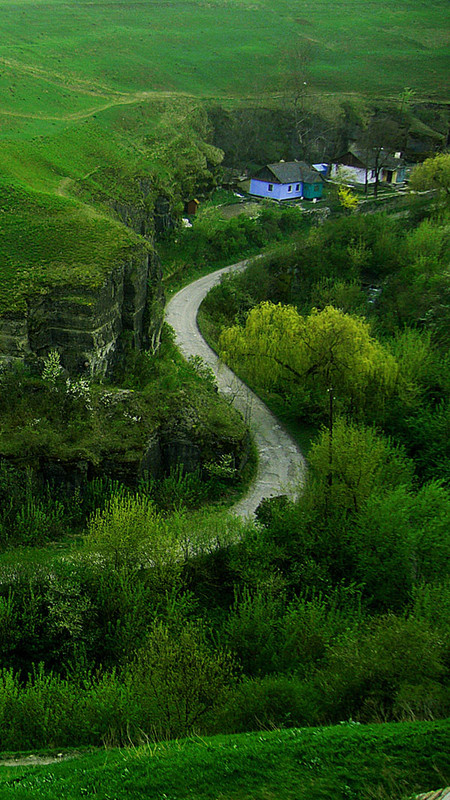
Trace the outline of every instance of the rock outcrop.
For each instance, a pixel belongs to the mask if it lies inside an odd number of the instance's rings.
[[[133,439],[132,428],[135,424],[139,430],[142,425],[142,418],[132,416],[138,399],[135,392],[122,391],[117,392],[117,400],[110,409],[109,416],[99,420],[99,424],[114,424],[114,418],[127,414],[128,426],[121,441],[121,446],[102,450],[95,455],[85,451],[82,456],[65,456],[45,452],[45,448],[34,454],[3,457],[6,462],[16,467],[29,469],[39,483],[46,482],[72,490],[98,477],[106,477],[135,488],[142,479],[160,480],[178,468],[185,474],[197,470],[207,476],[209,465],[223,454],[228,454],[238,475],[248,461],[251,440],[245,427],[234,410],[227,410],[234,423],[228,430],[205,430],[199,418],[194,426],[191,413],[187,422],[186,410],[180,409],[178,414],[170,421],[158,426],[138,445]]]
[[[145,347],[155,350],[158,344],[163,318],[164,299],[161,280],[160,260],[150,248],[144,245],[140,248],[133,248],[129,256],[120,264],[113,266],[103,284],[99,288],[83,287],[54,286],[49,293],[28,299],[26,313],[21,312],[6,314],[0,320],[0,358],[29,360],[45,357],[52,348],[59,352],[62,365],[72,374],[85,374],[98,377],[104,375],[114,363],[118,348],[119,339],[124,332],[130,332],[135,348]]]

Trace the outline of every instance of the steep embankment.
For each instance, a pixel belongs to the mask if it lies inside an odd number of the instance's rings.
[[[86,212],[84,205],[66,198],[49,196],[9,184],[0,191],[0,209],[2,221],[0,311],[0,357],[19,359],[45,356],[53,348],[58,348],[63,365],[72,373],[105,374],[116,348],[119,336],[126,330],[132,335],[136,346],[148,345],[158,336],[162,315],[162,293],[159,264],[149,243],[106,216]]]
[[[240,411],[249,426],[254,438],[259,457],[257,476],[248,493],[235,507],[235,513],[245,516],[254,512],[263,498],[284,494],[294,497],[304,479],[306,467],[305,460],[294,441],[281,427],[277,420],[260,399],[227,367],[222,363],[200,334],[196,320],[198,310],[203,299],[211,288],[220,281],[222,275],[227,272],[244,269],[248,262],[244,261],[212,273],[194,282],[177,293],[169,302],[166,309],[166,320],[175,330],[177,343],[185,357],[199,355],[214,371],[220,391],[229,398],[235,408]]]

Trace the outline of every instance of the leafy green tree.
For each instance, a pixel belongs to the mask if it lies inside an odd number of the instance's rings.
[[[448,343],[448,333],[450,322],[450,286],[448,266],[450,253],[449,226],[444,220],[427,219],[407,234],[403,247],[403,263],[396,273],[389,276],[382,294],[378,308],[382,322],[391,320],[396,327],[417,325],[432,332],[434,340],[440,343]]]
[[[309,455],[309,462],[313,471],[316,483],[315,490],[318,498],[327,485],[326,495],[332,508],[344,512],[351,511],[357,513],[373,492],[395,486],[411,484],[413,468],[411,463],[384,437],[376,433],[373,429],[360,425],[346,423],[342,418],[334,423],[332,439],[329,430],[323,430],[316,443],[312,445]]]
[[[398,617],[389,614],[378,619],[367,630],[345,640],[334,647],[329,654],[329,664],[316,678],[318,702],[322,705],[322,720],[332,721],[351,718],[364,722],[369,722],[420,718],[429,719],[448,714],[450,696],[445,687],[447,676],[445,644],[426,621],[413,618]]]
[[[370,334],[369,327],[365,320],[346,314],[330,305],[321,311],[314,309],[308,317],[301,316],[294,307],[264,302],[249,312],[245,327],[233,326],[222,333],[220,340],[220,355],[233,366],[244,369],[247,376],[263,388],[278,386],[291,382],[308,381],[322,392],[322,398],[328,393],[329,427],[332,428],[334,393],[339,394],[349,407],[357,407],[363,404],[368,391],[381,397],[395,387],[398,369],[394,358]]]
[[[171,627],[161,622],[155,622],[145,644],[138,652],[130,672],[132,682],[140,688],[142,702],[155,710],[155,727],[161,733],[171,737],[187,735],[206,715],[221,704],[234,680],[236,669],[230,654],[220,649],[214,649],[205,641],[205,632],[198,623],[188,622]]]
[[[362,508],[354,534],[353,544],[356,568],[355,578],[365,586],[364,594],[375,611],[400,609],[411,601],[414,588],[422,584],[443,580],[450,575],[450,539],[448,531],[450,516],[450,492],[436,482],[431,482],[415,494],[408,486],[399,486],[384,494],[373,493]]]
[[[149,570],[155,583],[160,586],[171,585],[181,570],[179,547],[169,522],[165,520],[157,512],[151,501],[144,496],[138,497],[113,497],[102,510],[98,510],[89,522],[85,543],[89,552],[97,554],[117,571],[134,571],[144,568]]]
[[[416,167],[412,173],[410,181],[410,188],[417,191],[429,189],[437,189],[439,193],[447,203],[450,201],[450,153],[443,153],[427,159],[421,164]]]

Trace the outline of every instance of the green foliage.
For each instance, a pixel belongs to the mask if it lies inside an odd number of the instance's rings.
[[[264,246],[287,237],[309,226],[299,207],[277,207],[261,204],[258,208],[258,214],[252,217],[242,214],[228,219],[221,215],[221,210],[210,206],[200,211],[194,220],[192,228],[182,228],[165,237],[159,246],[166,285],[173,288],[181,282],[186,283],[195,264],[196,275],[210,269],[212,264],[218,266],[228,264],[258,252]]]
[[[242,681],[231,694],[218,720],[218,729],[232,731],[238,733],[246,731],[290,728],[294,726],[306,726],[312,723],[315,713],[314,705],[310,705],[308,701],[308,693],[304,683],[295,676],[279,675],[269,675],[261,678],[247,678]]]
[[[362,405],[369,392],[372,396],[376,391],[385,394],[393,390],[397,375],[397,366],[392,356],[370,335],[369,327],[365,321],[345,314],[330,305],[320,312],[314,309],[308,317],[303,317],[292,307],[266,302],[249,312],[244,328],[235,326],[223,332],[220,341],[221,357],[240,368],[261,387],[286,384],[295,381],[312,381],[315,391],[322,390],[325,408],[328,404],[325,393],[331,391],[342,396],[347,405]]]
[[[149,480],[143,487],[145,492],[149,494],[159,508],[165,511],[173,511],[185,508],[196,508],[209,499],[213,493],[211,481],[205,480],[199,468],[189,473],[185,471],[182,464],[171,468],[168,475],[158,480]]]
[[[57,350],[52,349],[44,360],[42,372],[42,379],[54,385],[63,370],[60,362],[60,356]]]
[[[450,194],[450,154],[446,153],[442,153],[431,158],[426,159],[422,164],[416,166],[411,176],[410,183],[410,187],[414,190],[437,189],[447,202]]]
[[[159,515],[151,501],[144,496],[131,496],[127,497],[112,497],[103,510],[96,512],[90,520],[85,541],[88,551],[99,556],[117,571],[134,571],[151,567],[152,578],[158,586],[170,586],[176,578],[179,571],[177,564],[179,551],[174,535],[166,521]]]
[[[35,481],[31,470],[14,468],[3,459],[0,463],[0,549],[10,546],[21,545],[42,545],[54,539],[60,538],[63,533],[62,526],[64,525],[65,507],[59,498],[49,490],[40,490]]]
[[[201,357],[197,355],[198,356],[189,356],[188,362],[192,367],[198,376],[209,385],[210,389],[217,390],[217,383],[215,375],[213,371],[209,366]]]
[[[135,662],[131,669],[132,680],[144,706],[155,707],[155,729],[160,737],[185,736],[209,713],[216,709],[223,701],[234,679],[235,667],[228,653],[210,647],[205,640],[205,632],[197,623],[186,623],[170,628],[165,624],[157,622],[152,628],[144,645],[137,654]]]
[[[350,511],[358,512],[369,497],[391,487],[400,485],[411,486],[414,465],[406,459],[401,451],[372,429],[361,425],[349,424],[340,419],[334,423],[332,432],[324,429],[316,442],[312,446],[308,457],[317,482],[313,489],[317,494],[318,498],[316,502],[320,503],[319,496],[324,499],[329,508],[344,514]]]
[[[392,331],[393,324],[400,329],[403,325],[416,326],[429,330],[437,344],[444,345],[448,339],[449,315],[449,288],[448,265],[450,249],[449,244],[448,221],[445,217],[441,220],[426,219],[407,234],[405,241],[406,258],[397,271],[389,277],[379,303],[379,313],[388,319],[385,320]]]
[[[332,600],[328,602],[318,595],[309,599],[296,595],[288,602],[285,595],[258,588],[253,592],[245,589],[241,596],[236,597],[234,605],[224,624],[221,635],[225,644],[237,655],[247,677],[276,674],[294,674],[301,677],[309,676],[325,659],[330,643],[353,627],[355,623],[351,614],[337,609]]]
[[[429,483],[415,494],[403,485],[382,495],[372,494],[364,505],[353,533],[356,570],[355,578],[364,584],[364,593],[372,607],[378,610],[395,609],[401,608],[411,601],[414,590],[425,583],[432,584],[440,579],[446,580],[450,567],[450,539],[448,531],[450,516],[449,493],[437,483]]]
[[[432,630],[425,622],[412,618],[388,616],[378,619],[366,633],[335,647],[329,657],[329,666],[317,676],[317,688],[323,702],[323,716],[328,719],[351,718],[363,721],[386,721],[394,719],[423,719],[448,714],[450,696],[445,686],[447,671],[445,663],[446,651],[444,643],[436,638]]]

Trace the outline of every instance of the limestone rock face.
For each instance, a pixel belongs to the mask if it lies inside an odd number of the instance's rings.
[[[0,359],[18,359],[43,358],[52,349],[56,349],[60,355],[62,365],[72,374],[84,373],[93,377],[104,375],[113,364],[121,335],[128,330],[133,338],[133,344],[138,350],[142,347],[157,348],[162,325],[164,300],[159,259],[154,253],[143,247],[129,255],[124,262],[113,267],[100,288],[78,287],[71,290],[66,286],[54,286],[49,294],[32,298],[28,302],[27,312],[0,318]]]
[[[154,219],[155,234],[159,234],[164,233],[175,228],[175,222],[171,210],[170,201],[164,196],[161,195],[156,198],[153,220]]]

